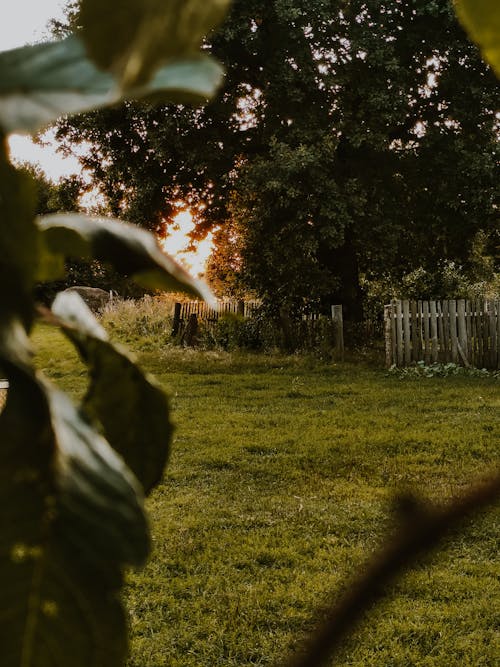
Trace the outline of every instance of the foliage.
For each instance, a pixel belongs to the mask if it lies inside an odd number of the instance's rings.
[[[500,8],[498,4],[495,0],[455,0],[458,15],[464,25],[469,32],[473,40],[476,41],[481,48],[484,58],[489,62],[496,72],[500,77]]]
[[[229,351],[241,349],[255,351],[274,351],[280,347],[280,332],[278,327],[267,317],[257,314],[250,318],[244,318],[231,314],[222,315],[215,323],[201,323],[201,330],[200,345],[208,349],[215,349]]]
[[[210,40],[210,48],[225,64],[228,72],[222,95],[200,111],[177,107],[154,109],[147,105],[128,105],[62,122],[59,134],[69,142],[86,138],[99,149],[83,159],[108,198],[112,214],[125,210],[129,218],[162,234],[172,217],[179,198],[188,203],[197,219],[199,237],[211,227],[230,230],[217,236],[223,247],[212,268],[216,277],[231,277],[230,289],[243,282],[277,306],[285,299],[299,309],[305,298],[319,299],[324,307],[343,302],[346,319],[359,319],[361,312],[360,274],[372,281],[387,274],[395,281],[420,266],[435,274],[441,260],[464,265],[477,232],[495,228],[497,122],[495,117],[497,81],[454,17],[451,0],[388,3],[377,0],[345,2],[273,2],[237,0],[224,24]]]
[[[377,323],[378,336],[383,335],[383,308],[392,299],[461,299],[480,300],[489,299],[494,300],[500,298],[500,275],[493,256],[485,252],[491,243],[481,234],[477,234],[463,266],[453,261],[447,260],[439,262],[433,270],[419,266],[408,273],[404,273],[397,279],[389,275],[384,275],[370,280],[364,276],[362,282],[364,297],[364,312],[368,322]]]
[[[74,175],[60,179],[57,183],[52,182],[44,173],[39,165],[33,165],[29,163],[20,164],[20,170],[27,173],[33,180],[36,185],[36,215],[44,215],[61,211],[75,211],[79,210],[79,199],[85,189],[85,185],[79,177]]]
[[[454,363],[439,363],[437,362],[427,365],[422,360],[412,366],[404,367],[391,366],[389,373],[400,378],[404,378],[425,377],[425,378],[462,376],[473,377],[494,377],[500,379],[500,375],[498,371],[489,371],[486,369],[481,369],[469,367],[467,368]]]
[[[332,359],[335,355],[335,347],[337,343],[337,332],[335,323],[328,316],[313,320],[297,319],[290,320],[290,333],[291,341],[285,340],[282,323],[279,318],[273,318],[263,309],[254,313],[252,317],[246,318],[231,314],[221,316],[215,323],[200,322],[201,335],[199,337],[199,345],[207,349],[215,349],[227,351],[241,350],[256,351],[268,353],[274,353],[278,350],[287,351],[287,347],[293,347],[287,352],[308,353],[313,354],[323,359]]]
[[[125,296],[142,295],[140,288],[122,276],[115,272],[108,266],[96,260],[73,259],[65,261],[65,274],[60,280],[38,283],[35,288],[36,299],[46,305],[51,303],[59,291],[71,286],[84,286],[99,287],[108,291],[113,290]],[[48,179],[39,166],[27,163],[20,165],[21,171],[26,172],[33,180],[36,186],[36,204],[35,211],[38,216],[65,211],[72,211],[76,212],[80,210],[79,198],[85,191],[87,187],[79,177],[73,176],[61,179],[55,183]]]
[[[143,565],[150,548],[149,532],[142,499],[160,480],[168,453],[172,431],[167,398],[153,379],[139,369],[124,351],[110,343],[106,333],[76,294],[61,294],[55,299],[52,311],[42,310],[44,318],[61,329],[88,366],[90,379],[85,396],[77,406],[34,367],[29,337],[36,314],[34,290],[37,281],[64,277],[66,257],[95,257],[149,287],[175,288],[211,298],[207,288],[187,275],[173,260],[162,253],[155,239],[142,230],[115,220],[86,218],[76,212],[50,216],[53,207],[74,207],[81,185],[75,181],[52,187],[36,173],[34,181],[24,168],[16,170],[8,161],[6,139],[9,131],[35,131],[64,114],[121,101],[124,87],[128,96],[200,101],[213,93],[221,74],[220,66],[205,55],[195,55],[180,48],[176,60],[157,45],[153,54],[137,43],[131,55],[138,63],[144,57],[149,65],[140,80],[120,71],[124,55],[119,47],[112,54],[108,72],[102,72],[84,48],[98,54],[97,38],[88,27],[77,36],[0,53],[0,365],[9,383],[6,405],[0,416],[1,526],[0,577],[2,592],[2,665],[30,667],[60,665],[107,667],[123,665],[127,653],[126,620],[119,598],[125,567]],[[164,16],[185,18],[186,7],[167,2]],[[220,11],[220,2],[206,3],[197,23],[197,41],[210,6]],[[116,12],[101,18],[100,29],[113,30]],[[146,30],[150,17],[139,15],[134,29]],[[82,11],[96,5],[90,0],[81,0]],[[154,18],[163,20],[159,6]]]

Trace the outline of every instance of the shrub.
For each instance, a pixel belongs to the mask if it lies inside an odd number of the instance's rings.
[[[171,297],[154,297],[147,295],[140,300],[115,298],[103,309],[100,320],[103,325],[110,333],[114,337],[125,343],[133,343],[142,349],[156,347],[170,342],[172,327],[172,313],[175,300]]]

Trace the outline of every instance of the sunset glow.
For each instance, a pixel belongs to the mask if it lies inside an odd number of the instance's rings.
[[[192,242],[189,234],[194,230],[195,226],[191,213],[187,209],[179,211],[173,220],[173,225],[169,226],[168,234],[160,242],[163,249],[178,261],[192,274],[196,276],[201,276],[205,271],[207,261],[214,247],[213,234],[209,233],[202,241],[194,242],[196,249],[192,251],[188,249]]]

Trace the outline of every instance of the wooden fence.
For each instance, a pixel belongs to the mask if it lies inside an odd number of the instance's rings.
[[[486,300],[471,300],[421,301],[395,300],[385,307],[384,317],[385,327],[386,362],[388,366],[403,366],[422,361],[428,364],[437,362],[442,363],[452,362],[469,367],[496,369],[500,368],[500,301]]]
[[[5,406],[6,401],[7,397],[7,392],[9,387],[9,383],[7,380],[1,379],[0,380],[0,412],[2,411]]]
[[[197,320],[210,323],[214,323],[223,315],[232,314],[241,316],[245,318],[251,317],[261,305],[261,302],[257,300],[250,300],[246,301],[240,300],[221,300],[217,302],[217,309],[211,308],[208,304],[203,301],[188,301],[180,303],[175,303],[173,315],[173,326],[172,335],[177,335],[182,328],[195,316]]]
[[[231,301],[218,301],[218,310],[211,308],[203,301],[190,301],[174,304],[172,336],[179,336],[184,344],[189,346],[195,343],[199,323],[201,322],[210,330],[216,323],[221,316],[228,314],[236,314],[246,319],[253,318],[262,304],[261,300]],[[344,352],[343,319],[341,305],[331,306],[331,316],[312,312],[304,315],[298,320],[292,320],[283,312],[280,317],[281,338],[284,348],[313,347],[318,346],[319,338],[326,329],[320,325],[326,322],[330,341],[337,358],[342,359]]]

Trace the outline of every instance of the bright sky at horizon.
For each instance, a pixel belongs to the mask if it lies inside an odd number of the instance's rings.
[[[41,40],[48,37],[47,26],[48,21],[53,18],[62,19],[65,0],[16,0],[3,10],[4,17],[0,23],[0,51],[11,49]]]
[[[12,49],[49,38],[47,27],[49,20],[53,18],[62,19],[66,0],[16,0],[9,4],[9,8],[5,10],[7,17],[0,22],[0,51]],[[49,178],[56,181],[63,176],[80,172],[81,168],[76,158],[68,158],[56,153],[57,146],[53,144],[44,146],[34,144],[28,136],[12,135],[9,142],[12,157],[17,161],[26,161],[39,163]]]

